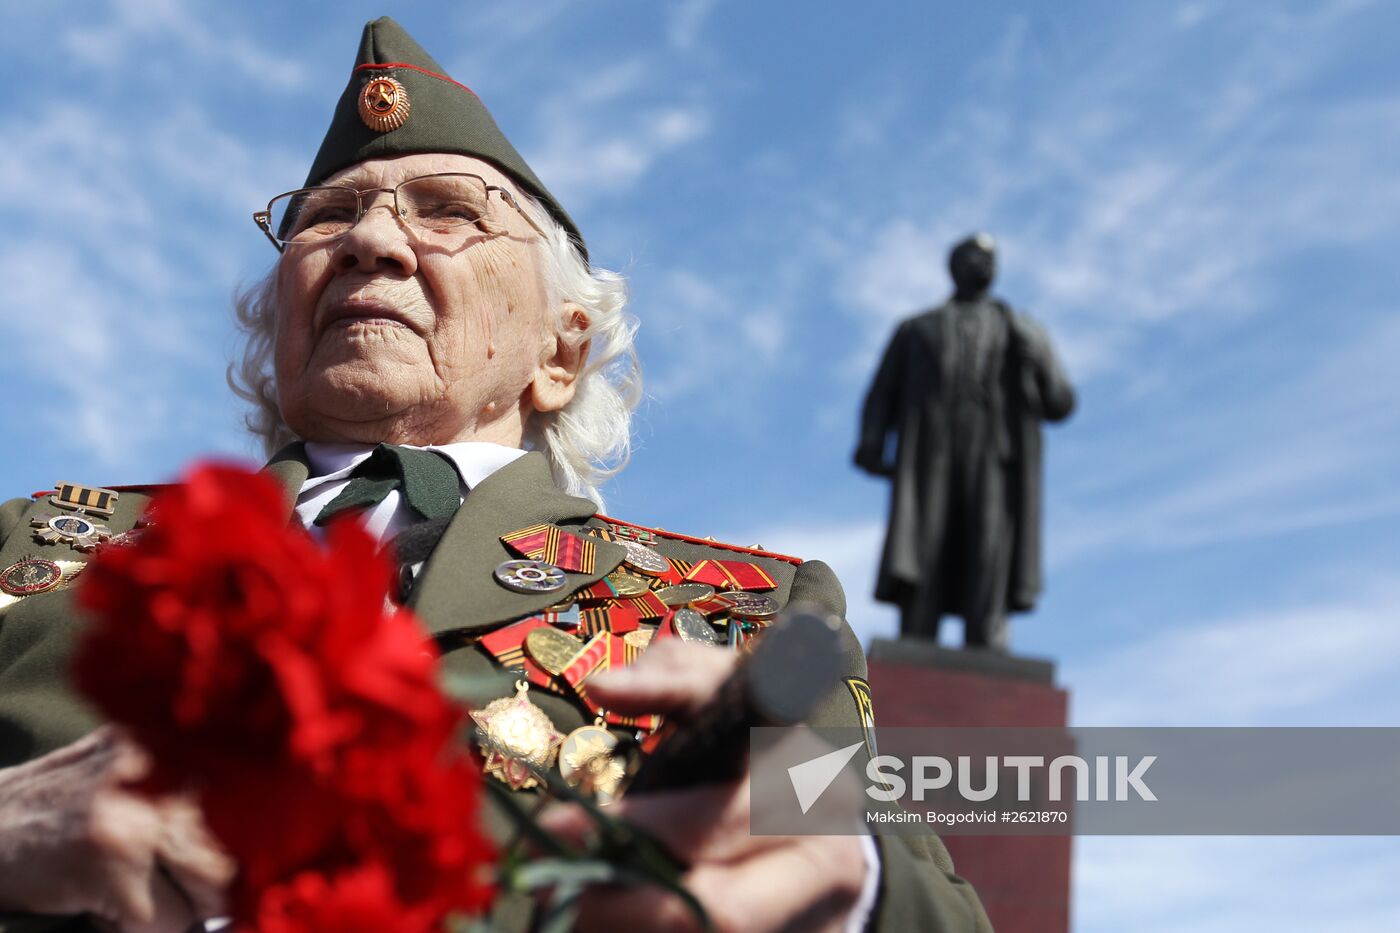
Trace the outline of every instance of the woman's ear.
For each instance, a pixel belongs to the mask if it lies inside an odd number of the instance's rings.
[[[561,410],[572,400],[577,390],[578,379],[586,363],[590,344],[584,337],[590,322],[587,312],[580,306],[572,302],[565,302],[562,315],[563,327],[552,336],[552,342],[546,344],[531,385],[531,399],[535,410],[543,412]]]

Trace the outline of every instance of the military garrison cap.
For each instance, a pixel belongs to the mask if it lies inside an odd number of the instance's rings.
[[[443,68],[392,18],[382,17],[365,25],[356,62],[307,178],[306,186],[319,184],[337,172],[368,159],[427,152],[457,153],[480,158],[495,165],[544,205],[555,219],[568,231],[586,257],[583,239],[573,222],[498,127],[488,110],[472,90],[447,76]]]

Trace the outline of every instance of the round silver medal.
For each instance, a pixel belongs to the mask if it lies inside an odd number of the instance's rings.
[[[721,642],[721,637],[703,616],[697,611],[685,607],[676,611],[672,619],[672,625],[676,633],[683,641],[700,644],[716,645]]]
[[[521,559],[503,562],[494,570],[494,577],[502,585],[514,591],[524,593],[539,593],[552,592],[563,588],[566,581],[565,573],[560,568],[543,561]]]
[[[623,540],[617,542],[626,549],[627,555],[624,559],[624,563],[642,573],[654,576],[667,572],[670,568],[670,563],[662,556],[655,551],[642,544],[632,541]]]
[[[719,599],[729,603],[729,611],[731,615],[741,619],[758,620],[766,620],[774,618],[778,614],[779,604],[773,598],[764,594],[739,591],[721,593]]]
[[[711,585],[699,583],[682,583],[662,588],[656,591],[657,597],[668,606],[679,607],[688,605],[705,600],[715,595],[715,589]]]

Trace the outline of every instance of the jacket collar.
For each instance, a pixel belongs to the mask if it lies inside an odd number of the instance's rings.
[[[595,516],[597,507],[589,500],[565,494],[554,485],[547,459],[540,452],[530,452],[486,478],[470,491],[420,574],[411,607],[434,636],[449,632],[469,632],[542,611],[574,590],[597,582],[619,565],[626,553],[621,546],[599,539],[595,540],[596,562],[594,574],[570,574],[566,589],[546,593],[526,594],[510,591],[494,580],[497,565],[517,557],[500,540],[501,536],[537,523],[577,525]],[[303,445],[295,442],[277,453],[265,469],[281,483],[288,517],[292,517],[297,495],[309,472]]]

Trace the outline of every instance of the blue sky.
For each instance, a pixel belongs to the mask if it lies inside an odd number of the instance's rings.
[[[1037,613],[1013,625],[1018,650],[1057,659],[1077,725],[1392,725],[1400,721],[1400,564],[1400,316],[1400,67],[1393,56],[1400,10],[1376,3],[783,4],[726,0],[226,4],[119,0],[30,5],[6,18],[0,160],[0,332],[11,443],[0,477],[11,496],[60,480],[111,484],[165,479],[200,454],[254,455],[222,378],[234,349],[228,295],[269,266],[274,254],[248,218],[272,194],[299,184],[348,72],[363,21],[388,11],[479,95],[586,232],[595,261],[630,276],[648,385],[632,467],[608,488],[609,511],[625,518],[829,560],[848,586],[851,622],[867,637],[893,633],[895,616],[869,599],[887,492],[849,467],[856,414],[874,361],[896,320],[945,296],[945,249],[970,229],[990,229],[1003,246],[1001,294],[1051,327],[1080,392],[1080,411],[1048,439],[1047,592]],[[1393,839],[1086,839],[1076,842],[1076,930],[1384,929],[1400,925],[1400,844]]]

